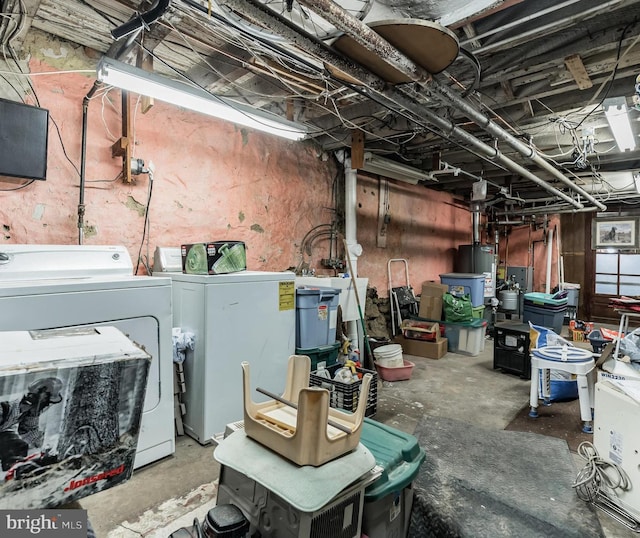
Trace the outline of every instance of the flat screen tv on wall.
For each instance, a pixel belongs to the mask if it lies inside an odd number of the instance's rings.
[[[45,180],[47,169],[47,152],[49,111],[42,108],[0,98],[0,176],[30,179],[35,180]]]

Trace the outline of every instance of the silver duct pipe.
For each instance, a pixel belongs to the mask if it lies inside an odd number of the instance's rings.
[[[472,208],[472,242],[474,245],[480,243],[480,209],[478,204],[474,204]]]
[[[433,94],[435,89],[450,104],[456,107],[474,122],[490,134],[501,140],[548,172],[603,211],[607,208],[583,189],[576,185],[569,179],[536,153],[534,149],[522,143],[447,88],[433,80],[428,72],[418,66],[365,24],[345,11],[330,0],[299,0],[300,3],[308,7],[354,39],[357,43],[380,56],[386,63],[417,82],[425,82],[431,80],[430,84],[423,84],[424,89]]]

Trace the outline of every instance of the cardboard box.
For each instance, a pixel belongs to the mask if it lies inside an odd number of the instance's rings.
[[[423,321],[407,319],[402,321],[401,326],[402,333],[405,338],[416,340],[430,341],[435,342],[441,335],[439,322]]]
[[[151,357],[114,327],[79,327],[38,331],[0,332],[0,400],[3,410],[0,437],[0,509],[45,509],[58,507],[125,482],[132,476],[142,415],[148,373]]]
[[[185,244],[181,245],[182,271],[187,274],[223,274],[237,272],[246,270],[246,255],[244,242],[238,241],[213,241],[205,243]]]
[[[408,339],[400,335],[395,337],[395,342],[401,345],[404,353],[410,355],[419,356],[434,359],[441,359],[447,352],[448,343],[446,338],[439,337],[435,342],[424,341]]]
[[[419,317],[434,320],[442,320],[443,296],[448,290],[448,286],[434,281],[425,281],[422,285],[421,297],[420,298]]]

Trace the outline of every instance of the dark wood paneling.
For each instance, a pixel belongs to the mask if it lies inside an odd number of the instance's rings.
[[[580,290],[579,307],[577,315],[578,319],[588,319],[587,313],[589,309],[589,294],[587,293],[589,284],[586,278],[585,268],[587,264],[585,248],[586,241],[590,239],[590,223],[587,214],[581,213],[560,215],[561,242],[564,270],[564,281],[580,284]]]

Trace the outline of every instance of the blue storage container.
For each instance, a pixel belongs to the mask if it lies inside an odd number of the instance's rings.
[[[382,475],[372,484],[366,488],[363,512],[362,531],[370,538],[387,538],[393,536],[403,537],[407,535],[412,495],[411,486],[426,456],[415,437],[411,435],[365,417],[361,433],[361,442],[373,455],[377,465],[383,468]]]
[[[484,293],[485,275],[472,273],[448,273],[440,275],[441,283],[449,286],[449,292],[457,295],[470,294],[472,306],[477,307],[484,305]]]
[[[532,292],[524,294],[524,300],[525,304],[531,304],[532,306],[561,309],[567,306],[568,302],[568,298],[566,297],[558,299],[554,299],[555,294],[548,294],[540,292]]]
[[[560,335],[562,331],[564,314],[566,310],[566,303],[562,309],[557,310],[558,307],[549,308],[533,306],[530,304],[525,303],[523,310],[523,322],[526,323],[530,321],[531,323],[551,329],[559,335]]]
[[[317,348],[321,346],[331,345],[336,342],[337,312],[340,290],[339,288],[301,287],[296,290],[296,348]]]

